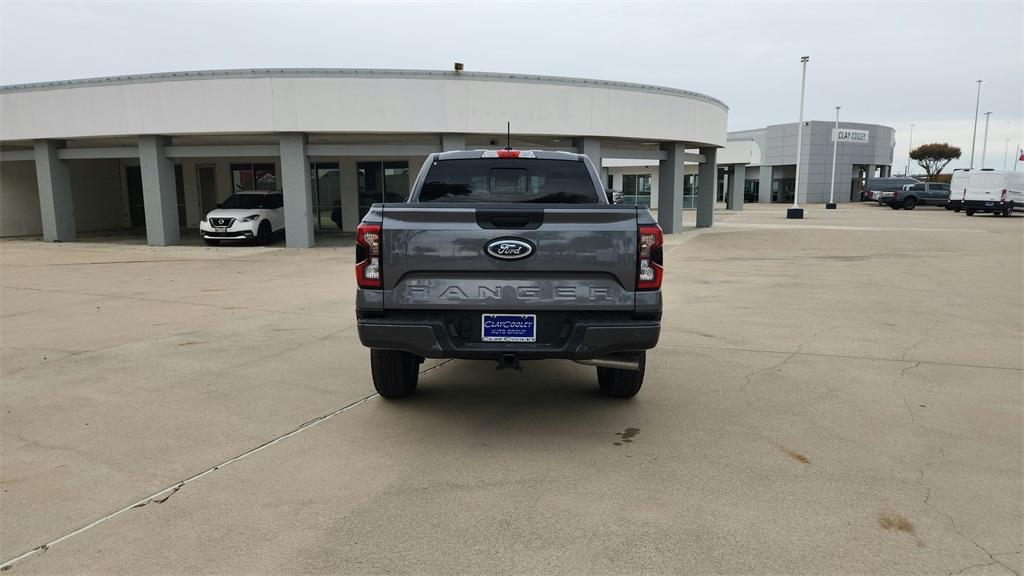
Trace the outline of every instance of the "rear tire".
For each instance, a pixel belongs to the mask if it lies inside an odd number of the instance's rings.
[[[417,388],[420,359],[416,356],[407,352],[392,350],[371,349],[371,372],[374,386],[379,395],[387,399],[399,399],[409,397]]]
[[[967,216],[972,216],[975,214],[975,210],[973,209],[966,209],[965,212]]]
[[[916,198],[911,197],[905,199],[903,203],[903,208],[906,210],[913,210],[916,206],[918,202]]]
[[[204,238],[204,242],[209,246],[217,246],[219,245],[221,241],[216,239],[210,239]]]
[[[644,379],[646,351],[639,351],[639,363],[640,369],[636,371],[631,370],[597,367],[598,384],[601,390],[605,395],[614,398],[632,398],[640,391]]]

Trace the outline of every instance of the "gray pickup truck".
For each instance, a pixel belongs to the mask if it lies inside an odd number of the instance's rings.
[[[917,205],[929,205],[944,206],[950,201],[950,185],[945,183],[931,182],[920,182],[913,184],[908,184],[897,190],[884,191],[880,192],[879,205],[886,205],[895,210],[901,208],[912,211]]]
[[[358,226],[356,256],[356,313],[360,341],[371,350],[371,370],[375,389],[386,399],[405,398],[416,390],[419,368],[425,357],[494,360],[499,368],[520,368],[520,360],[565,359],[596,366],[599,388],[610,397],[630,398],[641,389],[647,350],[656,346],[660,335],[662,266],[662,232],[646,207],[610,204],[593,164],[587,156],[563,152],[506,150],[439,152],[427,157],[407,202],[374,204]]]

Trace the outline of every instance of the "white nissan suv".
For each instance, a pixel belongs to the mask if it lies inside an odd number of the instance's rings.
[[[254,240],[262,244],[269,244],[277,233],[284,229],[283,197],[281,191],[246,191],[233,194],[202,218],[200,225],[200,232],[207,245],[217,245],[223,240]]]

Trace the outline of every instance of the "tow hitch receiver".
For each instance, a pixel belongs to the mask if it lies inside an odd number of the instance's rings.
[[[506,368],[511,368],[517,370],[522,370],[518,357],[513,354],[503,354],[497,363],[496,370],[502,370]]]

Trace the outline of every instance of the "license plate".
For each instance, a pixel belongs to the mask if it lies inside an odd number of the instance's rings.
[[[482,314],[482,341],[487,342],[536,342],[536,314]]]
[[[214,230],[218,232],[225,232],[227,231],[227,227],[214,227]]]
[[[994,205],[994,202],[985,202],[985,206],[988,207],[990,207]]]

